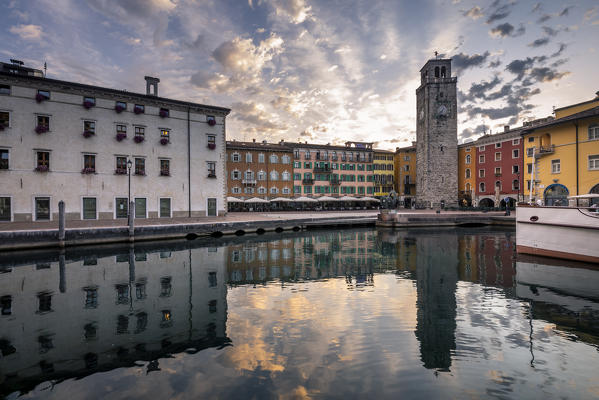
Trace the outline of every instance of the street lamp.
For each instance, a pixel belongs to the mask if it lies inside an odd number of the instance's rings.
[[[127,210],[127,214],[128,218],[130,217],[130,213],[131,193],[131,174],[132,162],[129,158],[127,162],[128,172],[128,197]]]

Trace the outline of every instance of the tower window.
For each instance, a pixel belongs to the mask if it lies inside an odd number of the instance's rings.
[[[440,72],[439,67],[435,67],[435,78],[439,78],[440,74]]]
[[[446,77],[446,68],[447,67],[443,66],[441,68],[441,77],[444,78]]]

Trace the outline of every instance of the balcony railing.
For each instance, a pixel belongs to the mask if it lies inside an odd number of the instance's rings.
[[[314,184],[314,179],[312,178],[305,178],[302,180],[302,184],[306,185],[310,185]]]
[[[342,182],[338,179],[331,179],[330,181],[330,185],[340,185],[341,183]]]
[[[502,173],[495,173],[495,177],[501,177],[502,175]]]
[[[331,170],[330,166],[315,166],[314,168],[314,172],[316,173],[331,172]]]
[[[242,182],[242,184],[247,185],[255,185],[257,184],[257,180],[255,179],[243,179]]]
[[[550,145],[548,146],[540,146],[535,152],[535,158],[541,157],[541,156],[549,154],[553,154],[555,150],[555,146],[554,145]],[[527,155],[528,157],[532,157],[533,153],[533,148],[528,148],[527,151]]]

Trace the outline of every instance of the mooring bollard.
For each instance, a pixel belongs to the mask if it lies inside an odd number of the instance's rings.
[[[134,247],[132,243],[129,248],[129,282],[131,283],[135,281],[135,258]]]
[[[64,248],[65,244],[65,205],[64,201],[60,200],[58,204],[59,216],[59,229],[58,234],[59,246]]]
[[[129,240],[130,242],[134,241],[134,203],[132,200],[129,205],[128,226],[129,224]]]
[[[64,249],[60,251],[59,258],[59,290],[62,294],[66,292],[66,278],[65,265],[66,267],[65,253]]]

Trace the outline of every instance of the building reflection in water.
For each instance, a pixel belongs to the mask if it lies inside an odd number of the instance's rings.
[[[492,287],[502,296],[530,304],[531,318],[548,321],[578,340],[598,346],[599,324],[596,289],[599,282],[599,272],[578,266],[574,270],[544,261],[519,259],[516,269],[513,231],[483,228],[474,230],[461,229],[392,231],[367,229],[289,233],[285,234],[174,243],[167,245],[144,244],[133,247],[75,249],[62,253],[0,255],[0,395],[30,390],[42,382],[84,377],[95,372],[142,365],[146,375],[162,371],[161,359],[176,353],[193,353],[210,347],[221,348],[232,343],[227,334],[228,312],[227,295],[243,285],[251,288],[253,297],[268,293],[252,290],[253,286],[271,285],[292,286],[299,281],[304,291],[309,289],[309,283],[337,278],[344,279],[341,291],[376,291],[377,274],[387,274],[401,282],[413,282],[416,292],[401,299],[412,299],[416,307],[381,306],[377,301],[396,301],[388,297],[355,297],[380,310],[401,309],[414,315],[401,316],[415,346],[413,362],[438,372],[454,370],[461,343],[460,336],[470,329],[457,315],[470,304],[460,304],[460,281],[473,282],[466,288],[483,292]],[[294,371],[294,351],[288,351],[280,370]],[[288,320],[270,321],[284,339]],[[330,358],[331,367],[342,375],[344,360]],[[268,355],[278,351],[259,337],[252,339],[261,344],[256,351],[269,347]],[[240,357],[242,342],[227,351]],[[397,349],[409,360],[411,349]],[[300,314],[301,318],[319,318],[307,312]],[[236,318],[247,319],[248,315],[235,311]],[[390,339],[381,333],[380,341],[388,344]],[[377,348],[381,344],[373,343],[361,349]],[[301,346],[301,342],[283,344],[287,347]],[[377,319],[364,318],[360,323],[367,324]],[[243,323],[261,324],[260,318]],[[365,354],[376,361],[380,354]],[[333,285],[324,287],[334,296]],[[393,293],[386,278],[386,290]],[[313,335],[321,336],[315,325]],[[324,297],[310,301],[328,301]],[[336,325],[341,330],[352,328]],[[370,333],[366,324],[362,330]]]

